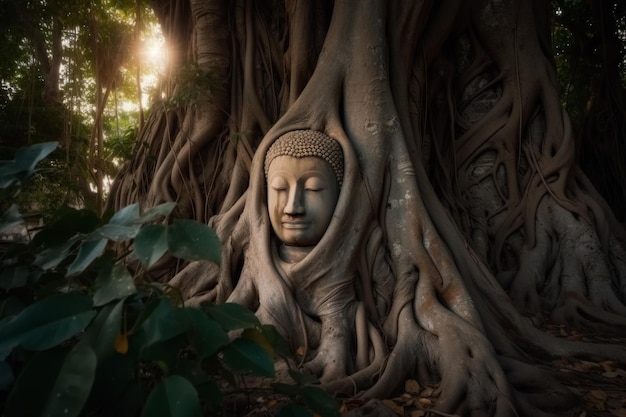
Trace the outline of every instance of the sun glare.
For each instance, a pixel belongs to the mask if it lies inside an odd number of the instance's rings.
[[[152,25],[148,34],[143,40],[142,51],[143,58],[145,62],[144,65],[159,73],[165,69],[168,58],[167,46],[158,26]]]
[[[169,57],[168,50],[165,40],[162,36],[159,25],[150,25],[142,40],[140,53],[142,61],[142,69],[141,84],[143,93],[142,96],[142,106],[147,107],[153,92],[159,81],[166,71]]]

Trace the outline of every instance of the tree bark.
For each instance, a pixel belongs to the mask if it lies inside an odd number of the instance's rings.
[[[574,144],[568,119],[559,102],[552,65],[538,31],[532,3],[519,1],[385,2],[381,0],[354,1],[286,2],[284,8],[253,1],[178,1],[161,3],[157,12],[173,47],[184,48],[210,87],[216,76],[226,84],[204,90],[190,102],[173,101],[188,89],[184,77],[173,77],[172,101],[154,109],[139,139],[135,157],[113,184],[111,205],[117,208],[138,200],[145,208],[161,201],[178,201],[180,215],[208,222],[222,239],[222,264],[191,263],[172,277],[167,265],[152,272],[179,288],[189,304],[231,301],[250,306],[264,323],[274,324],[301,356],[304,369],[318,374],[326,386],[338,392],[378,399],[390,395],[407,377],[438,384],[438,411],[466,415],[545,415],[573,403],[572,395],[535,364],[536,359],[591,355],[626,361],[624,347],[562,341],[540,332],[516,308],[538,315],[546,307],[554,318],[624,330],[625,241],[606,206],[574,163]],[[268,148],[282,133],[303,129],[323,131],[341,143],[345,161],[344,180],[335,213],[326,233],[309,255],[286,272],[277,267],[274,240],[268,220],[263,162]]]

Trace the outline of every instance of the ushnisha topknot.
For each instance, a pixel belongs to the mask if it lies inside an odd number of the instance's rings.
[[[332,167],[340,187],[343,181],[344,167],[343,153],[340,145],[336,140],[322,132],[311,130],[295,130],[287,133],[279,137],[270,147],[266,154],[264,166],[265,176],[267,176],[271,162],[277,157],[282,156],[289,156],[297,158],[312,157],[317,157],[323,159]]]

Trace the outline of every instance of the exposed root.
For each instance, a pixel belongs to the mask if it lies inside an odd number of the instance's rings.
[[[536,237],[535,246],[531,249],[525,247],[520,250],[520,262],[519,269],[510,288],[510,295],[521,311],[535,313],[543,309],[552,313],[552,317],[559,322],[590,328],[603,325],[615,332],[624,332],[626,328],[626,307],[619,297],[621,290],[613,272],[622,270],[624,265],[619,265],[619,255],[607,255],[594,228],[584,218],[577,218],[555,202],[549,197],[545,197],[538,210]],[[621,246],[616,242],[613,247],[619,253]]]
[[[325,386],[339,393],[373,398],[387,397],[408,377],[440,386],[436,414],[535,416],[572,403],[572,398],[533,359],[593,355],[626,362],[626,348],[556,340],[540,332],[519,314],[491,272],[495,272],[520,308],[533,314],[544,308],[563,320],[595,326],[599,321],[620,330],[626,329],[626,240],[612,233],[602,205],[582,177],[573,179],[573,137],[554,90],[553,74],[537,43],[531,3],[520,1],[455,2],[445,6],[431,0],[419,2],[385,2],[381,0],[344,0],[286,4],[286,27],[261,14],[262,2],[193,2],[192,24],[208,19],[220,35],[211,38],[208,31],[192,31],[203,67],[216,58],[230,87],[204,106],[157,112],[148,124],[149,147],[138,146],[138,160],[125,170],[126,181],[115,187],[116,203],[178,201],[182,215],[208,221],[222,239],[222,265],[193,262],[171,279],[191,306],[206,301],[239,303],[252,309],[263,323],[275,325],[295,352],[303,351],[302,368],[319,376]],[[269,146],[280,135],[296,128],[321,130],[336,138],[344,150],[345,174],[339,200],[326,234],[302,261],[290,265],[280,261],[267,214],[263,160]],[[437,196],[422,163],[431,147],[441,166],[445,183]],[[447,46],[457,42],[473,45],[461,65],[449,58]],[[457,222],[453,222],[439,199],[443,197]],[[461,227],[475,247],[464,240],[457,227]]]
[[[499,360],[505,373],[507,379],[513,388],[516,405],[521,410],[523,414],[552,416],[554,412],[565,409],[578,401],[575,395],[547,373],[542,371],[538,371],[537,366],[532,366],[514,359],[501,356]]]
[[[384,398],[390,396],[397,386],[399,381],[404,381],[419,368],[422,372],[417,373],[418,377],[425,378],[434,370],[427,367],[431,365],[434,369],[439,362],[437,350],[432,351],[427,348],[431,346],[427,341],[433,341],[435,337],[417,326],[411,305],[407,303],[402,309],[398,318],[399,323],[398,338],[387,360],[384,370],[374,385],[361,395],[365,398]],[[425,357],[430,358],[424,362]]]

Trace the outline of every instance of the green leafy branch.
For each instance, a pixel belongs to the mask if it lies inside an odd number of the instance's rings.
[[[138,205],[131,205],[108,217],[100,218],[91,211],[64,207],[27,242],[7,245],[0,250],[0,400],[6,417],[27,415],[74,416],[84,415],[147,416],[196,416],[221,414],[225,382],[235,387],[241,374],[267,378],[275,377],[274,356],[290,356],[286,343],[273,326],[262,325],[251,311],[237,304],[205,305],[202,309],[186,308],[160,283],[137,279],[137,271],[147,271],[167,253],[186,260],[220,261],[220,242],[212,229],[195,221],[176,219],[166,222],[175,206],[167,202],[141,213]],[[280,412],[280,416],[337,416],[336,402],[319,385],[317,381],[291,370],[295,384],[275,384],[272,389],[306,406],[287,404]],[[10,196],[19,193],[21,182],[34,172],[36,164],[55,148],[52,144],[41,144],[17,153],[15,161],[0,164],[0,188]],[[24,221],[16,206],[11,206],[0,220],[0,231]],[[122,244],[131,249],[122,257],[112,249]]]

